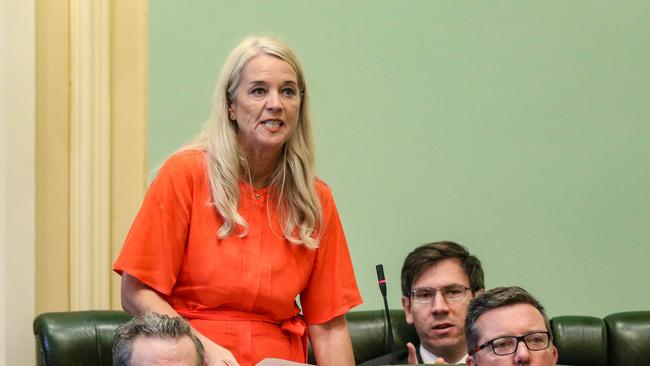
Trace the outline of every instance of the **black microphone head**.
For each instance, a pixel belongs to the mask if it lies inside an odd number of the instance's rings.
[[[386,282],[383,269],[383,265],[379,263],[376,267],[378,281],[379,287],[383,297],[385,298],[387,294]]]
[[[378,264],[377,266],[376,264],[376,268],[377,276],[379,281],[385,281],[384,271],[383,270],[383,266],[382,264]]]

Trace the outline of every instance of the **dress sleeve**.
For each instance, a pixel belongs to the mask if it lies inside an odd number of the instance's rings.
[[[322,186],[321,201],[323,212],[323,232],[310,278],[305,289],[301,294],[301,302],[305,319],[310,324],[321,324],[346,313],[352,308],[362,303],[361,296],[358,289],[348,247],[338,213],[330,189],[320,182],[316,182]]]
[[[197,152],[187,152],[174,155],[167,160],[150,186],[140,209],[131,227],[121,251],[112,269],[120,275],[126,272],[160,293],[169,295],[173,288],[182,263],[188,236],[191,214],[193,186],[202,165],[196,156]]]

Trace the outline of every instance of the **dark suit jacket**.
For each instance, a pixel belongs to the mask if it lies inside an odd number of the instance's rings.
[[[375,366],[390,365],[392,360],[392,354],[386,354],[381,356],[364,362],[357,366]],[[408,350],[407,349],[400,351],[396,352],[396,360],[395,364],[408,364]],[[419,350],[419,346],[416,346],[416,354],[418,359],[418,363],[423,363]]]

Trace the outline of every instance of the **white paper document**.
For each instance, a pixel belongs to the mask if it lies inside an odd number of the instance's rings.
[[[314,366],[308,364],[291,361],[274,358],[267,358],[263,360],[256,364],[256,366]]]

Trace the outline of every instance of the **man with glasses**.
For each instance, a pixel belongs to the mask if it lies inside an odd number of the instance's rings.
[[[557,348],[553,347],[549,321],[541,304],[531,295],[520,287],[500,287],[485,292],[470,303],[465,325],[469,355],[466,362],[468,366],[478,365],[483,366],[516,365],[545,366],[555,366],[558,358]]]
[[[467,356],[467,351],[464,330],[464,324],[469,301],[484,290],[484,275],[480,261],[462,246],[454,242],[444,241],[425,244],[415,249],[405,258],[401,275],[402,303],[407,323],[414,325],[419,339],[419,346],[407,343],[407,350],[403,350],[396,355],[396,361],[403,364],[434,363],[464,363]],[[385,355],[362,364],[362,366],[385,365],[391,362],[392,355]]]

